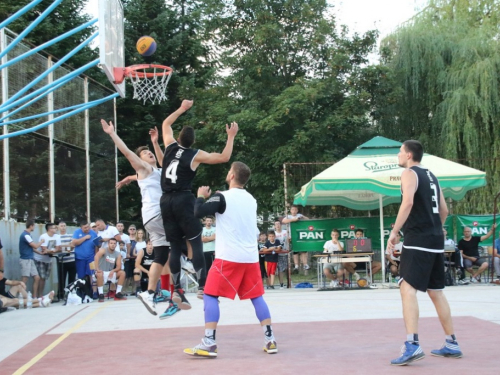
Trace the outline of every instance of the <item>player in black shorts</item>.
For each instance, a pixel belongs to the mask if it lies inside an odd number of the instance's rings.
[[[181,309],[190,309],[191,306],[185,296],[180,283],[181,264],[180,260],[183,241],[187,240],[191,246],[193,255],[192,260],[198,278],[199,288],[198,294],[202,299],[206,275],[205,265],[201,235],[202,231],[201,223],[194,215],[194,209],[195,197],[192,192],[192,182],[200,164],[218,164],[228,162],[231,156],[235,137],[238,131],[238,124],[233,122],[230,127],[226,124],[227,140],[226,145],[222,153],[208,153],[204,151],[191,148],[195,141],[195,133],[193,128],[189,126],[184,126],[179,135],[176,142],[171,126],[179,116],[191,108],[193,101],[183,100],[180,108],[165,119],[162,126],[163,138],[165,149],[162,167],[161,185],[163,193],[160,204],[165,233],[171,244],[171,251],[169,263],[174,284],[174,292],[173,301],[177,303]]]
[[[419,141],[411,140],[403,142],[398,155],[398,162],[401,167],[406,168],[401,175],[401,185],[402,201],[397,218],[389,238],[387,249],[392,254],[396,240],[397,233],[402,229],[404,236],[404,241],[400,259],[400,290],[403,307],[403,314],[407,335],[404,353],[399,357],[391,361],[391,365],[406,365],[414,361],[424,358],[424,353],[419,344],[418,333],[418,322],[419,312],[416,291],[427,292],[435,307],[446,336],[445,342],[441,349],[432,350],[431,354],[436,356],[458,358],[463,356],[455,337],[449,304],[443,292],[445,284],[444,261],[444,238],[442,228],[448,214],[446,203],[437,179],[429,170],[420,165],[423,155],[423,148]]]

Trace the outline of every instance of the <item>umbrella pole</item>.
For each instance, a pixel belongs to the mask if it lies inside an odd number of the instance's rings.
[[[381,263],[382,269],[381,267],[382,277],[382,282],[385,282],[385,261],[384,257],[385,251],[384,252],[385,247],[384,240],[384,231],[383,210],[383,198],[381,194],[379,194],[379,204],[380,218],[380,222],[381,252]],[[373,274],[372,276],[372,283],[373,281]]]
[[[494,256],[495,244],[496,238],[495,237],[496,233],[494,231],[493,240],[493,245],[492,249],[490,266],[491,268],[491,274],[490,282],[493,283],[494,277],[494,270],[495,272],[494,265]],[[500,193],[498,193],[495,198],[494,201],[493,221],[493,226],[496,222],[497,204],[498,197],[499,198],[500,197]]]

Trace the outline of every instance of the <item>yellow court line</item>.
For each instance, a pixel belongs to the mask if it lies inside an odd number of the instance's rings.
[[[64,340],[71,334],[78,329],[95,316],[103,310],[110,302],[106,302],[104,305],[78,322],[78,323],[68,330],[61,336],[44,349],[38,354],[34,357],[28,362],[17,370],[13,375],[19,375],[23,374],[34,365],[47,354]]]

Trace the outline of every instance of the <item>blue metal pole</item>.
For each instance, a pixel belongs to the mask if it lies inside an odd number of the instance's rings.
[[[52,83],[45,86],[26,96],[22,98],[17,100],[16,102],[5,105],[0,106],[0,113],[3,112],[8,111],[13,108],[40,94],[40,93],[45,92],[46,95],[54,89],[44,92],[49,89],[54,86],[55,86],[64,81],[68,82],[74,77],[79,75],[91,67],[99,64],[100,60],[98,59],[93,61],[62,77]]]
[[[70,58],[77,53],[87,45],[94,39],[98,36],[98,31],[90,37],[81,43],[74,49],[64,56],[64,57],[38,77],[15,94],[3,105],[7,105],[15,101],[20,97],[26,92],[37,84],[41,81]]]
[[[0,53],[0,58],[7,54],[14,47],[28,34],[54,10],[63,0],[57,0],[48,8],[20,34],[11,42],[5,50]]]
[[[4,64],[0,65],[0,70],[18,62],[19,61],[32,55],[44,49],[49,47],[58,42],[90,26],[99,20],[96,18],[84,24],[53,39],[13,59]]]
[[[0,127],[1,126],[9,125],[30,120],[55,114],[78,108],[84,105],[85,105],[85,103],[81,103],[83,104],[80,104],[52,111],[34,115],[9,121],[3,122],[0,123]]]
[[[40,2],[44,0],[35,0],[30,3],[5,20],[1,23],[0,24],[0,28],[3,28],[8,25],[15,20],[40,3]]]
[[[118,97],[119,95],[118,93],[114,93],[109,96],[102,99],[97,100],[90,102],[83,106],[68,113],[41,124],[34,127],[10,133],[5,134],[0,136],[0,140],[17,136],[37,131],[53,123],[55,123],[72,116],[93,107],[103,103],[114,98]]]

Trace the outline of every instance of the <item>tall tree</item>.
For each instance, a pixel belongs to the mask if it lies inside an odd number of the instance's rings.
[[[378,123],[383,134],[399,140],[410,138],[420,139],[428,152],[486,171],[488,186],[471,192],[455,206],[456,212],[471,213],[491,212],[492,195],[497,194],[500,188],[500,177],[498,173],[500,142],[495,136],[500,128],[500,102],[499,98],[500,60],[498,29],[500,25],[500,2],[492,0],[432,0],[424,10],[385,39],[382,44],[382,62],[390,71],[396,87],[388,94],[394,100],[381,103],[377,111]]]

